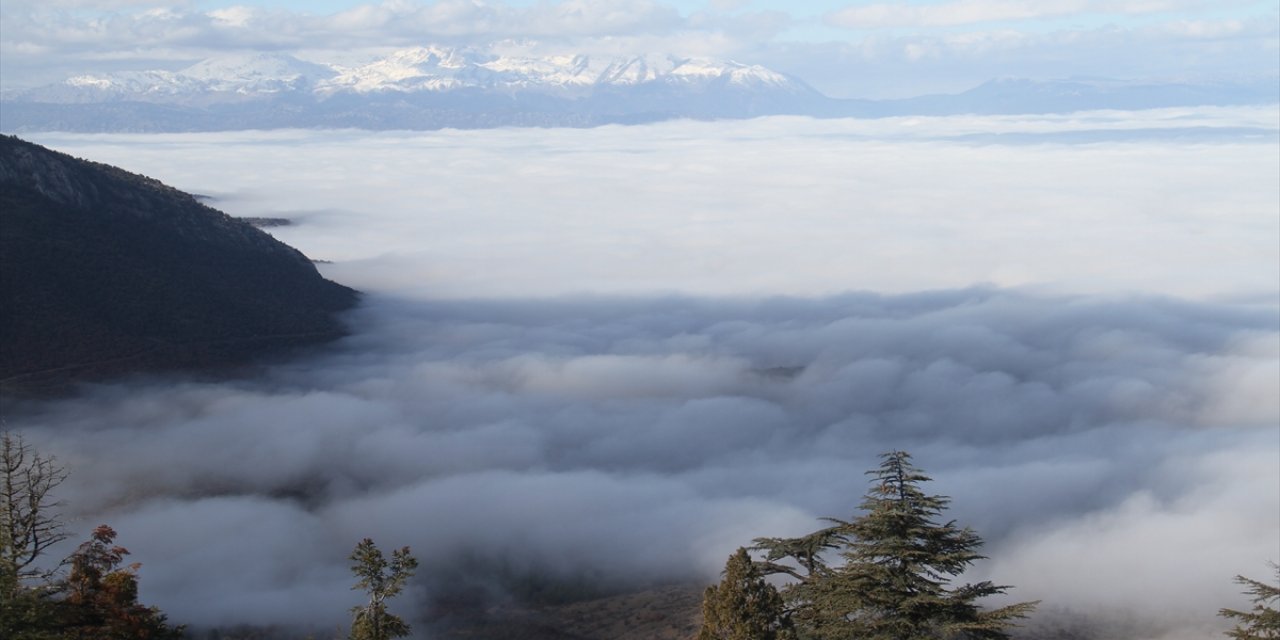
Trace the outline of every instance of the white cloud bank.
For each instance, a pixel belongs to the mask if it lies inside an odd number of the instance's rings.
[[[775,118],[733,123],[679,122],[653,126],[563,130],[444,131],[419,133],[290,132],[122,137],[40,135],[36,140],[161,178],[183,189],[222,197],[221,206],[240,215],[299,215],[302,225],[277,230],[278,236],[316,258],[336,261],[329,272],[359,288],[438,298],[578,293],[823,294],[852,290],[905,291],[986,283],[1004,286],[1048,286],[1074,292],[1151,292],[1191,297],[1276,294],[1280,274],[1266,266],[1280,263],[1280,194],[1270,187],[1279,171],[1275,108],[1078,113],[1065,116],[902,118],[866,121]]]
[[[43,136],[39,142],[222,198],[216,204],[235,214],[294,216],[279,234],[316,257],[334,259],[325,272],[372,293],[350,320],[355,333],[323,355],[278,364],[252,380],[220,383],[156,381],[102,386],[75,400],[22,408],[8,422],[73,470],[67,493],[80,532],[107,521],[142,563],[143,599],[190,623],[340,623],[351,600],[345,557],[359,537],[372,536],[384,547],[411,544],[424,566],[411,601],[419,602],[470,567],[480,580],[529,573],[623,584],[714,577],[728,552],[756,536],[805,533],[821,515],[849,516],[878,452],[905,447],[955,501],[953,514],[991,541],[980,574],[1015,586],[1014,596],[1093,616],[1123,610],[1136,640],[1215,628],[1217,607],[1242,605],[1231,575],[1263,573],[1280,534],[1278,239],[1274,110],[1077,114],[1069,117],[820,121],[785,119],[593,129],[407,133],[297,132],[147,136]],[[972,284],[1039,284],[1021,291]]]

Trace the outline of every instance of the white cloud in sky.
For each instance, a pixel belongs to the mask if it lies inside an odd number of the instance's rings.
[[[1168,13],[1220,7],[1220,3],[1202,0],[1133,1],[1119,0],[1040,0],[1036,2],[1013,0],[954,0],[945,2],[924,4],[890,3],[858,4],[827,14],[826,21],[833,26],[856,29],[895,27],[929,28],[999,22],[1043,20],[1085,14],[1096,14],[1116,16]]]
[[[949,26],[997,21],[1018,20],[1063,15],[1078,12],[1083,2],[1075,0],[1030,3],[1014,1],[984,0],[962,0],[957,2],[928,5],[878,4],[855,6],[828,14],[827,21],[830,25],[848,28],[909,27]]]
[[[1015,29],[1007,25],[972,25],[955,29],[910,31],[874,30],[846,41],[773,46],[765,54],[774,64],[812,82],[819,89],[834,96],[907,97],[928,93],[957,93],[998,77],[1048,78],[1087,77],[1148,79],[1222,79],[1275,77],[1280,69],[1280,15],[1262,14],[1245,17],[1159,20],[1130,27],[1108,24],[1097,26],[1070,26],[1046,30]]]
[[[5,2],[13,9],[19,9],[30,7],[52,8],[69,11],[92,12],[106,12],[130,9],[151,10],[160,7],[165,7],[173,9],[185,9],[193,7],[195,3],[193,0],[175,0],[171,2],[157,2],[157,0],[42,0],[38,2],[33,2],[29,0],[19,0],[12,2]]]
[[[254,18],[256,11],[252,8],[238,5],[221,9],[212,10],[207,13],[214,21],[228,27],[241,28],[248,26],[250,22]]]

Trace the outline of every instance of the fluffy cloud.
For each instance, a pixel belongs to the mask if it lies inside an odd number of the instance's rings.
[[[1278,261],[1277,194],[1267,189],[1280,165],[1268,137],[1276,135],[1274,108],[1226,108],[1026,117],[899,118],[869,121],[772,118],[736,123],[677,122],[655,127],[564,130],[441,131],[415,134],[338,132],[165,136],[169,146],[102,144],[89,137],[46,135],[37,140],[158,176],[188,190],[222,196],[223,206],[246,215],[297,215],[303,223],[275,233],[317,258],[339,261],[330,272],[359,287],[413,297],[551,295],[601,291],[634,294],[674,291],[709,295],[827,294],[861,288],[898,292],[986,283],[1109,293],[1152,292],[1184,296],[1266,293],[1279,287],[1275,271],[1258,266]],[[296,168],[296,145],[307,148],[308,171]],[[203,161],[173,162],[171,147]],[[245,155],[263,160],[253,171],[243,171]]]
[[[615,36],[665,31],[680,25],[681,19],[673,8],[648,0],[573,0],[555,3],[541,3],[521,8],[462,0],[443,0],[428,4],[389,2],[378,5],[363,5],[320,19],[320,24],[336,33],[363,33],[375,44],[387,44],[386,39],[404,40],[446,36],[476,36],[488,38],[525,37]]]
[[[1280,22],[1273,12],[1227,18],[1169,18],[1127,27],[1112,23],[1095,26],[1066,25],[1047,29],[1028,29],[1010,25],[975,25],[944,29],[896,30],[865,30],[838,41],[771,43],[757,54],[778,68],[804,78],[830,96],[906,97],[929,93],[957,93],[998,77],[1056,78],[1082,76],[1113,78],[1207,78],[1274,77],[1280,70],[1274,52],[1280,37]]]
[[[1080,12],[1087,3],[1079,0],[1031,3],[991,0],[962,0],[953,2],[927,5],[875,4],[849,7],[829,14],[825,17],[827,24],[847,28],[910,27],[926,27],[947,26],[1015,20],[1021,20],[1068,15]]]
[[[682,26],[683,20],[672,7],[647,0],[577,0],[520,7],[460,0],[443,0],[431,3],[391,2],[359,5],[337,13],[322,15],[235,5],[202,12],[180,7],[146,8],[108,12],[50,12],[35,4],[18,2],[6,7],[6,35],[14,42],[43,41],[53,48],[98,52],[121,49],[147,49],[177,45],[196,51],[221,49],[231,46],[256,48],[305,47],[318,39],[333,49],[406,45],[451,38],[475,38],[484,43],[511,37],[523,38],[612,37],[643,34],[660,34]]]
[[[984,288],[897,296],[862,294],[813,299],[608,298],[425,303],[376,297],[352,318],[356,335],[321,358],[282,364],[254,382],[109,385],[76,400],[21,411],[15,425],[74,470],[67,495],[80,522],[110,521],[142,563],[147,598],[192,624],[339,621],[346,592],[343,558],[353,542],[368,534],[388,545],[411,544],[424,562],[424,591],[447,589],[428,578],[467,572],[500,585],[503,574],[625,585],[713,578],[728,551],[758,535],[793,535],[815,526],[817,516],[851,514],[876,452],[905,447],[938,479],[938,490],[958,497],[955,515],[987,535],[996,562],[982,570],[1019,586],[1019,594],[1086,611],[1113,604],[1156,620],[1170,603],[1189,611],[1228,596],[1230,574],[1250,571],[1270,553],[1280,522],[1276,501],[1275,413],[1264,408],[1229,421],[1205,419],[1203,408],[1280,385],[1273,351],[1240,348],[1240,339],[1275,342],[1276,311],[1148,299],[1044,298]],[[1209,381],[1243,365],[1263,372],[1246,389],[1225,389]],[[1168,592],[1150,599],[1132,587],[1154,582]],[[1213,607],[1169,622],[1211,619]]]
[[[952,514],[990,540],[979,575],[1017,586],[1013,595],[1081,613],[1144,640],[1215,625],[1215,609],[1236,602],[1232,574],[1259,574],[1280,533],[1276,389],[1280,382],[1275,162],[1273,109],[1217,109],[1013,118],[960,118],[830,122],[781,118],[739,123],[680,123],[583,131],[295,132],[144,136],[47,136],[42,142],[215,196],[233,214],[290,215],[298,224],[275,229],[310,254],[338,260],[327,272],[370,292],[346,340],[306,359],[275,362],[254,378],[219,382],[144,380],[97,386],[74,399],[12,407],[7,423],[72,469],[65,495],[78,532],[107,521],[142,563],[143,599],[192,624],[339,624],[351,597],[345,559],[355,541],[370,535],[385,547],[412,545],[424,568],[408,600],[424,602],[465,578],[495,591],[529,578],[613,586],[714,578],[727,552],[756,536],[803,534],[822,517],[852,514],[879,451],[906,448],[955,501]],[[970,284],[994,265],[1047,286],[1025,290]],[[1089,145],[1063,141],[1081,130],[1096,136]],[[1180,130],[1221,132],[1184,141]],[[1165,133],[1129,139],[1134,129]]]
[[[1140,1],[1118,0],[1044,0],[1035,3],[1019,2],[1011,0],[953,0],[946,2],[918,5],[902,4],[866,4],[853,6],[829,13],[824,20],[834,26],[856,29],[894,27],[930,28],[998,22],[1039,20],[1086,14],[1121,15],[1134,14],[1154,14],[1213,8],[1221,5],[1201,0]]]

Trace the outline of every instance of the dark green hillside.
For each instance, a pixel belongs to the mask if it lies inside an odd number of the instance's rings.
[[[194,197],[154,180],[113,167],[81,160],[12,137],[0,136],[0,391],[27,392],[88,377],[140,371],[233,364],[280,347],[327,340],[343,334],[334,314],[355,304],[356,292],[322,278],[308,258],[255,227],[199,203]]]

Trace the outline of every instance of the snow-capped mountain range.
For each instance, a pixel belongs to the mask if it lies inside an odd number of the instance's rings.
[[[306,62],[285,54],[259,54],[222,57],[203,61],[178,71],[139,71],[75,76],[59,84],[19,92],[13,97],[20,100],[71,103],[122,100],[162,103],[199,103],[269,97],[288,93],[312,95],[319,99],[345,94],[370,94],[434,92],[465,90],[506,93],[527,91],[563,97],[583,97],[600,88],[628,88],[648,85],[690,88],[727,87],[750,92],[813,93],[804,83],[761,66],[700,58],[684,58],[668,55],[641,55],[625,57],[601,57],[582,54],[538,57],[493,54],[471,49],[430,46],[402,50],[363,65],[347,67]]]
[[[205,60],[179,70],[158,70],[78,75],[56,84],[6,93],[0,113],[0,130],[11,132],[51,130],[113,132],[195,131],[285,128],[427,129],[508,126],[587,126],[642,123],[674,118],[717,119],[780,115],[825,117],[972,114],[1057,113],[1103,108],[1128,109],[1214,104],[1274,104],[1278,81],[1271,77],[1236,83],[1111,81],[1096,79],[1040,80],[1008,79],[989,82],[963,93],[881,101],[828,98],[794,77],[760,66],[729,61],[661,54],[601,56],[578,53],[545,56],[466,48],[427,46],[397,51],[380,59],[352,65],[311,63],[285,54],[232,55]]]
[[[563,92],[601,86],[631,86],[649,83],[686,83],[722,82],[755,90],[808,90],[798,82],[761,66],[706,59],[651,55],[606,58],[594,57],[583,54],[542,57],[485,55],[472,51],[437,47],[425,47],[401,51],[381,60],[341,72],[317,83],[319,93],[398,91],[440,91],[466,88],[536,90]]]
[[[179,71],[152,70],[119,72],[110,74],[74,76],[61,83],[19,93],[18,97],[78,101],[101,99],[135,99],[147,101],[164,101],[201,94],[222,93],[244,96],[273,94],[306,89],[318,79],[333,76],[333,71],[329,67],[309,63],[284,55],[261,54],[246,56],[232,56],[205,60]]]

